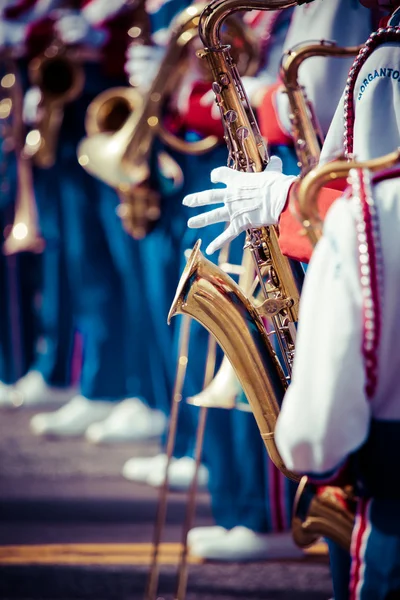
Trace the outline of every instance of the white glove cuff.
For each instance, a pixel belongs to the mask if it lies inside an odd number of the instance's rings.
[[[286,203],[291,185],[296,181],[297,177],[293,176],[282,175],[282,179],[280,178],[272,185],[271,192],[269,195],[271,204],[270,209],[271,219],[274,224],[278,224],[280,216],[286,204]]]

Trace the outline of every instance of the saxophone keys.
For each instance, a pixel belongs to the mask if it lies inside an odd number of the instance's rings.
[[[262,303],[257,309],[260,316],[273,317],[280,313],[284,310],[290,307],[293,303],[292,299],[274,298],[269,298]]]

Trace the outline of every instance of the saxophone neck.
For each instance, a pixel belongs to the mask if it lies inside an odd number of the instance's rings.
[[[199,27],[199,33],[201,41],[206,48],[215,49],[221,47],[220,38],[220,32],[221,26],[227,17],[232,14],[240,11],[263,10],[273,11],[291,7],[297,4],[300,5],[306,3],[311,0],[250,0],[246,2],[243,0],[213,0],[205,8],[200,18]]]
[[[298,159],[301,164],[303,177],[318,164],[320,153],[324,138],[313,104],[308,99],[304,88],[299,81],[299,67],[310,57],[349,57],[358,55],[360,47],[340,47],[330,41],[320,40],[322,41],[298,45],[286,52],[283,56],[280,71],[280,75],[285,87],[291,109],[292,135],[295,142],[295,148]]]
[[[349,161],[343,158],[343,157],[332,163],[328,163],[314,169],[302,180],[297,189],[297,209],[306,232],[312,244],[315,245],[321,237],[323,221],[318,212],[318,199],[321,189],[329,183],[348,177],[349,173],[352,169],[367,169],[374,172],[390,168],[397,164],[400,160],[400,147],[397,150],[381,157],[375,159],[358,162],[353,160]]]

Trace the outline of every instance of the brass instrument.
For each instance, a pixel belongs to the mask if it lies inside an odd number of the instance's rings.
[[[299,479],[297,475],[288,471],[278,453],[274,439],[275,424],[290,375],[293,357],[301,282],[300,265],[298,270],[280,253],[276,228],[271,227],[248,231],[247,245],[255,258],[255,266],[260,285],[267,298],[256,308],[231,278],[201,255],[198,243],[182,276],[168,318],[180,313],[189,314],[203,325],[218,341],[232,365],[253,411],[263,439],[271,459],[285,475],[295,480]],[[223,21],[235,11],[252,9],[273,10],[288,7],[295,3],[273,1],[269,3],[258,1],[245,3],[238,0],[216,0],[207,6],[200,18],[199,31],[205,49],[199,52],[199,57],[207,59],[213,75],[213,87],[220,110],[229,152],[228,164],[236,169],[249,172],[263,171],[268,162],[268,154],[228,47],[220,42],[220,31]],[[278,361],[262,321],[263,316],[272,319],[284,362],[283,367]]]
[[[352,160],[348,160],[343,157],[335,161],[321,166],[311,171],[303,180],[298,187],[297,194],[297,209],[304,228],[313,246],[317,243],[322,234],[322,228],[323,222],[318,213],[318,196],[321,188],[331,182],[346,178],[351,169],[367,169],[374,172],[394,166],[400,159],[400,149],[378,158],[359,162]]]
[[[292,129],[292,136],[295,142],[295,149],[298,159],[298,165],[301,170],[301,176],[303,177],[318,164],[320,153],[324,139],[313,104],[308,100],[305,89],[299,82],[299,69],[303,62],[309,58],[318,56],[325,57],[349,57],[357,55],[361,47],[340,47],[331,41],[322,40],[318,42],[307,43],[288,50],[282,57],[280,72],[280,76],[284,84],[291,111],[290,118]]]
[[[78,160],[87,171],[117,189],[122,201],[119,212],[125,228],[135,237],[143,237],[160,214],[160,196],[150,183],[150,169],[149,160],[155,138],[159,138],[169,147],[176,151],[188,154],[201,154],[210,151],[219,143],[217,138],[213,136],[194,142],[188,142],[179,138],[167,130],[162,124],[162,111],[168,98],[178,86],[187,66],[187,46],[197,40],[199,16],[205,5],[194,4],[183,11],[175,18],[171,26],[171,34],[166,53],[151,87],[145,98],[137,91],[131,88],[120,88],[103,93],[90,105],[86,121],[88,137],[83,140],[78,148]],[[228,26],[231,32],[240,36],[243,43],[242,52],[243,68],[248,72],[254,72],[258,63],[255,41],[239,22],[235,21]],[[161,173],[174,182],[174,187],[178,188],[183,183],[183,174],[179,166],[165,151],[158,156]],[[116,109],[122,108],[123,100],[130,113],[122,124],[112,130],[103,128],[101,114],[106,112],[110,117]]]
[[[0,117],[2,124],[3,147],[5,152],[13,150],[15,152],[17,173],[17,183],[14,220],[12,225],[5,232],[6,239],[3,245],[3,253],[8,256],[21,252],[28,252],[41,253],[44,248],[44,241],[40,235],[36,203],[34,193],[31,161],[23,154],[24,132],[24,126],[22,117],[23,99],[23,92],[16,62],[6,50],[0,57],[0,61],[6,68],[6,74],[1,78],[0,88],[4,95],[0,102]],[[9,131],[5,123],[10,117],[12,123]]]
[[[35,128],[27,134],[24,152],[32,158],[36,166],[43,168],[49,168],[54,165],[56,158],[57,141],[63,118],[65,105],[76,99],[83,90],[85,78],[82,63],[83,55],[81,50],[68,48],[56,39],[40,56],[33,58],[29,65],[29,76],[31,85],[39,88],[41,95],[38,111],[38,121]]]

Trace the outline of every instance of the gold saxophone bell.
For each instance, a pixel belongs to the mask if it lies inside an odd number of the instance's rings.
[[[67,48],[58,41],[54,41],[43,54],[33,59],[29,65],[29,77],[32,85],[39,87],[41,98],[38,109],[39,113],[38,122],[35,129],[31,130],[26,137],[25,150],[26,155],[32,157],[36,165],[42,168],[49,168],[55,164],[57,141],[63,118],[64,108],[66,104],[76,99],[83,90],[85,77],[78,53]]]
[[[261,435],[272,461],[288,477],[296,481],[300,478],[286,468],[277,450],[274,439],[275,424],[279,413],[279,403],[283,398],[287,385],[285,377],[266,333],[263,322],[256,309],[235,282],[218,267],[205,258],[200,251],[201,242],[197,241],[180,280],[177,291],[168,316],[168,321],[177,314],[187,314],[199,322],[214,336],[232,365],[244,392],[250,404],[260,430]]]
[[[0,117],[3,123],[9,118],[13,121],[9,132],[3,133],[3,142],[8,139],[15,152],[17,172],[17,186],[15,204],[15,212],[13,224],[5,229],[5,239],[2,250],[4,254],[8,256],[23,252],[30,252],[39,253],[43,251],[45,243],[40,235],[35,197],[34,193],[31,161],[23,153],[24,126],[22,117],[23,95],[22,87],[16,63],[9,55],[3,54],[0,58],[0,62],[4,63],[8,71],[1,79],[0,88],[5,97],[1,101]],[[9,107],[9,111],[4,112],[3,108]]]

